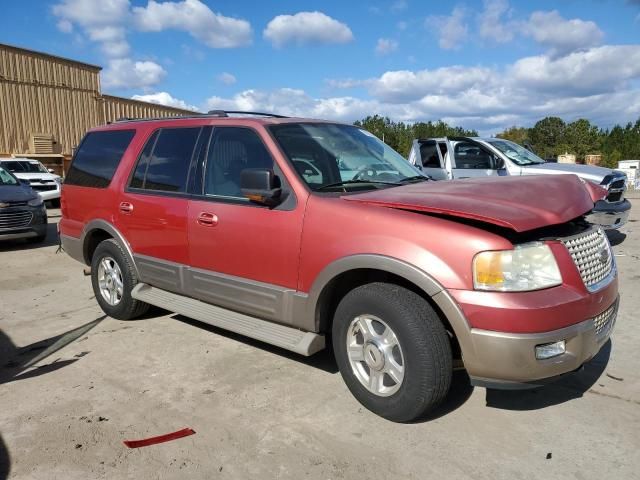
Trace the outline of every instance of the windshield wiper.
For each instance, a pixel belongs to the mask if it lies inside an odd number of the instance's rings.
[[[382,181],[374,180],[347,180],[323,185],[319,187],[315,188],[315,191],[320,191],[329,188],[334,187],[338,187],[353,184],[373,184],[394,185],[398,185],[397,183],[391,182]]]
[[[426,181],[431,180],[431,178],[427,176],[423,175],[417,175],[413,176],[407,177],[394,184],[398,185],[408,183],[416,183],[422,181]]]

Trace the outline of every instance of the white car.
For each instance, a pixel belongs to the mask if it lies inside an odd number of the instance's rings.
[[[26,158],[0,158],[0,167],[13,173],[18,179],[29,181],[31,188],[37,192],[46,201],[52,201],[55,208],[59,207],[61,192],[61,186],[62,180],[60,176],[55,174],[50,171],[38,160]]]

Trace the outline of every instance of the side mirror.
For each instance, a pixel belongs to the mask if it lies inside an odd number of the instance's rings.
[[[264,169],[245,169],[241,171],[240,180],[241,191],[244,196],[255,203],[271,207],[278,205],[281,200],[282,192],[280,180],[278,176],[274,174],[272,170]]]
[[[505,163],[503,159],[499,157],[495,157],[495,165],[497,170],[503,170],[506,168]]]
[[[49,173],[54,174],[55,174],[55,170],[54,170],[50,168],[47,169]]]

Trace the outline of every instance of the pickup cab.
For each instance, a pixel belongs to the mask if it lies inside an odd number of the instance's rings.
[[[625,186],[627,181],[626,175],[622,172],[607,168],[589,165],[563,164],[546,162],[531,151],[516,143],[500,138],[457,137],[414,139],[408,159],[410,163],[420,168],[425,173],[435,180],[446,180],[496,176],[506,176],[575,174],[583,180],[607,189],[606,197],[595,202],[594,208],[588,218],[590,222],[599,225],[605,229],[618,229],[627,222],[631,205],[624,197]]]

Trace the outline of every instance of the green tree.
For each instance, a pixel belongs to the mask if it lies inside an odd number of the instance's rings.
[[[558,145],[564,142],[564,138],[566,126],[565,122],[560,117],[546,117],[536,123],[530,131],[530,139],[534,149],[541,158],[548,158],[554,156]]]
[[[571,146],[572,150],[576,155],[579,160],[584,160],[585,155],[590,154],[596,154],[600,152],[602,144],[600,132],[597,126],[593,125],[586,119],[579,119],[567,125],[565,129],[565,133],[564,137],[567,144]]]
[[[530,137],[530,129],[523,127],[512,126],[501,133],[497,134],[497,137],[512,141],[520,145],[523,145],[531,142]]]

